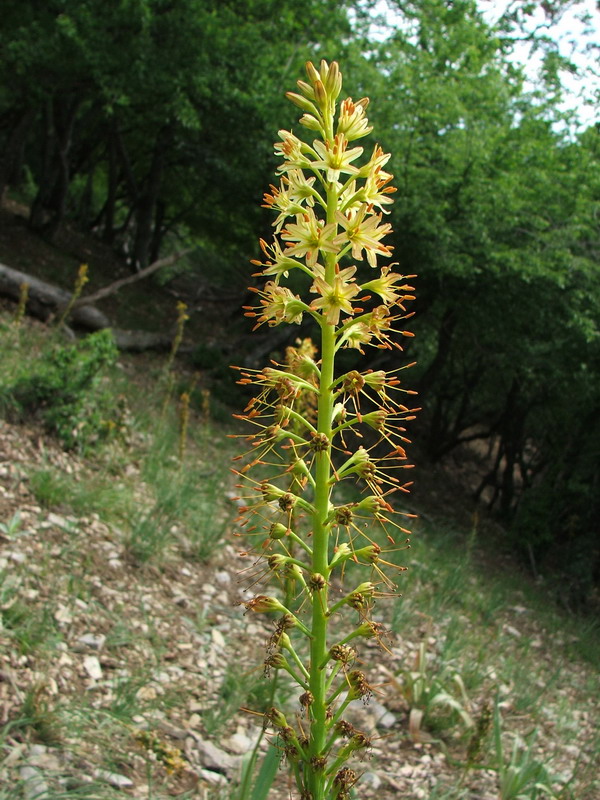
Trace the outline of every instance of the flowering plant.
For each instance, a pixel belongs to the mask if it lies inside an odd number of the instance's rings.
[[[284,670],[301,689],[300,712],[293,725],[280,709],[272,708],[263,716],[289,763],[302,800],[345,800],[359,778],[346,763],[352,756],[368,750],[371,740],[343,717],[352,700],[369,700],[372,690],[363,671],[355,667],[357,639],[374,638],[381,642],[383,627],[369,617],[376,598],[397,591],[385,569],[400,569],[384,559],[385,551],[403,546],[407,530],[399,516],[412,517],[392,506],[393,494],[408,491],[409,484],[398,477],[408,465],[404,424],[416,411],[403,403],[414,393],[402,387],[398,373],[409,364],[389,372],[369,369],[336,374],[336,356],[341,348],[354,348],[364,355],[363,346],[402,350],[396,336],[413,336],[400,326],[411,316],[404,304],[413,299],[409,278],[378,262],[391,257],[393,249],[382,241],[392,228],[384,219],[394,191],[385,167],[390,157],[377,145],[362,166],[363,148],[351,144],[372,132],[366,114],[369,99],[346,99],[337,107],[343,81],[337,63],[322,61],[318,70],[310,61],[306,66],[308,81],[298,81],[299,93],[289,92],[286,96],[304,112],[299,123],[317,137],[311,144],[283,129],[274,150],[282,159],[279,184],[265,194],[265,205],[277,212],[273,242],[260,241],[264,260],[255,262],[265,283],[255,290],[258,304],[244,308],[259,325],[299,324],[307,314],[315,321],[319,332],[320,360],[311,342],[289,349],[285,364],[274,364],[259,371],[240,368],[239,383],[253,386],[258,391],[240,416],[255,428],[236,467],[244,500],[239,523],[260,540],[254,551],[266,560],[266,575],[285,587],[283,602],[273,594],[259,594],[245,603],[248,612],[273,612],[277,618],[265,661],[266,670]],[[358,481],[364,491],[360,500],[336,505],[336,487],[345,480]],[[369,577],[348,590],[343,578],[349,561],[364,567]],[[304,277],[308,297],[295,294],[286,283],[292,270]],[[342,259],[366,263],[376,276],[362,281],[357,263],[341,267]],[[347,613],[359,615],[356,621],[343,619]]]

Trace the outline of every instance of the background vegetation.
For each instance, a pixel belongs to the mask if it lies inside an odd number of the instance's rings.
[[[352,97],[372,96],[377,137],[394,158],[393,244],[400,271],[418,273],[414,325],[407,356],[418,361],[406,385],[418,384],[423,409],[413,426],[416,487],[407,502],[420,515],[411,549],[397,554],[407,571],[399,604],[380,606],[391,652],[372,651],[383,692],[364,714],[393,713],[389,730],[378,723],[374,762],[364,762],[366,795],[442,800],[472,798],[594,800],[598,797],[598,582],[600,567],[599,129],[562,110],[563,76],[573,73],[542,25],[532,33],[530,22],[541,6],[549,30],[576,1],[514,2],[494,26],[485,23],[472,0],[390,0],[391,17],[367,0],[137,0],[99,4],[91,0],[4,0],[0,44],[0,260],[72,290],[80,262],[89,261],[91,291],[188,245],[193,251],[176,265],[98,305],[121,325],[170,332],[181,299],[189,315],[178,357],[118,355],[106,333],[72,340],[63,329],[33,324],[7,303],[0,318],[0,799],[170,797],[242,800],[238,767],[223,775],[199,757],[201,741],[215,741],[230,753],[260,733],[260,720],[238,708],[263,709],[272,699],[270,685],[254,669],[272,630],[240,615],[241,590],[256,578],[236,552],[248,544],[231,538],[236,509],[229,460],[238,450],[230,410],[243,408],[227,364],[260,366],[290,343],[268,333],[251,335],[240,314],[257,237],[270,229],[259,205],[275,169],[271,143],[296,117],[283,96],[308,59],[338,59]],[[541,55],[539,79],[532,88],[512,54],[519,40]],[[289,794],[274,769],[274,800]],[[383,350],[369,366],[385,366]]]
[[[290,126],[293,114],[281,96],[307,58],[335,58],[343,63],[347,86],[356,98],[367,93],[374,100],[376,129],[384,149],[392,152],[397,193],[391,215],[395,256],[404,272],[418,272],[414,343],[408,352],[418,363],[414,376],[425,406],[415,431],[421,450],[434,462],[459,465],[475,460],[478,468],[464,478],[472,496],[506,526],[508,543],[536,575],[560,576],[560,596],[569,607],[582,608],[592,598],[600,573],[600,382],[598,228],[600,130],[596,124],[582,130],[561,108],[562,75],[575,68],[560,56],[549,37],[523,33],[536,4],[516,1],[494,26],[485,24],[474,0],[389,0],[392,15],[375,23],[373,3],[283,0],[275,5],[268,0],[136,0],[99,7],[93,0],[5,1],[0,42],[0,194],[27,203],[29,228],[51,242],[68,223],[92,234],[126,257],[132,271],[187,243],[195,248],[184,266],[203,292],[225,290],[241,304],[257,235],[269,224],[258,205],[272,173],[271,143],[278,128]],[[239,360],[257,355],[244,330],[231,326],[225,343],[195,342],[199,360],[214,367],[229,345]],[[536,89],[526,86],[523,69],[510,57],[516,40],[525,38],[544,56]],[[550,26],[573,1],[542,4]],[[261,344],[266,353],[286,344],[275,340]]]

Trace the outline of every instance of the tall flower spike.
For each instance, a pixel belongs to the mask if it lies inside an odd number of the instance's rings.
[[[301,123],[310,133],[310,143],[283,129],[274,150],[281,159],[279,184],[265,194],[264,205],[275,212],[273,241],[260,240],[264,261],[255,260],[263,285],[254,290],[258,303],[244,308],[256,325],[298,324],[312,317],[319,346],[306,339],[286,351],[286,364],[273,363],[262,370],[240,369],[240,385],[255,392],[239,418],[251,426],[247,452],[237,458],[234,470],[241,490],[240,535],[255,543],[256,560],[267,559],[264,568],[252,566],[254,583],[272,584],[244,604],[248,612],[279,614],[265,662],[265,672],[282,671],[297,685],[300,702],[295,729],[277,708],[263,713],[290,765],[300,800],[348,800],[359,775],[345,764],[369,748],[370,738],[342,718],[352,702],[368,702],[372,692],[367,676],[352,665],[359,654],[348,642],[372,637],[382,646],[383,627],[369,618],[377,601],[395,594],[397,587],[386,572],[404,570],[385,554],[406,547],[406,520],[412,516],[396,506],[410,485],[399,478],[407,464],[405,426],[416,410],[398,401],[412,393],[401,386],[397,368],[391,372],[354,369],[337,375],[336,356],[341,347],[353,347],[362,353],[364,345],[401,350],[398,338],[413,335],[403,327],[411,315],[404,305],[414,298],[407,277],[377,262],[392,255],[392,247],[382,241],[392,230],[381,218],[392,202],[392,175],[384,170],[390,157],[377,144],[366,161],[362,147],[350,145],[372,132],[366,113],[369,99],[343,99],[337,108],[343,80],[337,63],[321,62],[318,68],[310,62],[306,65],[307,80],[298,80],[297,91],[286,95],[302,112]],[[360,486],[355,500],[336,501],[337,489],[344,480]],[[342,586],[348,562],[365,574],[350,587]],[[338,627],[345,624],[348,630],[340,637]],[[328,630],[335,619],[336,637]]]

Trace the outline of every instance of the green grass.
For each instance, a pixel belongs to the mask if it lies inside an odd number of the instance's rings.
[[[189,698],[174,680],[155,693],[144,691],[173,658],[155,623],[152,604],[137,596],[132,605],[108,607],[89,580],[98,554],[83,541],[77,520],[94,514],[122,559],[122,570],[147,591],[171,569],[192,566],[200,577],[229,540],[235,506],[229,498],[235,480],[229,473],[230,459],[241,445],[225,437],[230,429],[192,413],[183,460],[175,397],[161,417],[162,396],[143,389],[144,405],[138,410],[141,389],[123,377],[115,387],[132,411],[127,437],[100,445],[70,474],[54,458],[51,444],[42,463],[27,473],[27,485],[42,508],[41,521],[52,511],[66,518],[46,541],[38,535],[35,565],[8,563],[0,573],[1,637],[14,657],[42,664],[59,656],[69,633],[54,617],[57,599],[71,610],[85,608],[86,623],[107,635],[103,653],[110,662],[111,695],[103,707],[95,707],[93,690],[85,697],[66,695],[51,700],[32,682],[0,737],[0,768],[16,742],[44,742],[60,751],[62,740],[104,769],[126,774],[141,770],[155,800],[168,797],[168,777],[136,744],[132,730],[142,721],[152,722],[157,715],[184,714]],[[524,781],[523,798],[534,800],[528,777],[553,770],[527,746],[527,735],[538,728],[538,742],[543,739],[548,709],[552,709],[552,725],[564,743],[580,745],[572,695],[596,701],[600,687],[592,670],[581,671],[581,682],[571,667],[583,660],[600,669],[600,625],[596,620],[572,617],[561,611],[546,590],[512,569],[498,567],[481,531],[461,531],[449,523],[417,523],[410,548],[390,556],[409,570],[396,576],[402,597],[392,603],[380,602],[382,618],[400,645],[410,642],[409,657],[394,666],[396,683],[384,687],[382,701],[404,705],[405,717],[399,712],[398,737],[406,739],[411,673],[416,650],[424,642],[427,656],[424,692],[414,706],[425,706],[424,728],[454,761],[447,784],[432,790],[430,800],[461,800],[468,797],[465,767],[472,728],[467,729],[457,703],[478,723],[484,701],[503,703],[499,749],[497,732],[482,734],[482,763],[505,776],[504,798],[513,798],[510,777],[516,771]],[[269,684],[258,670],[249,672],[234,662],[224,664],[216,695],[202,703],[200,730],[215,742],[233,725],[241,706],[259,710],[269,703]],[[24,325],[19,332],[0,332],[0,343],[12,342],[0,369],[0,382],[23,367],[28,350],[39,353],[43,345]],[[48,777],[51,799],[124,800],[132,794],[101,783],[60,786],[56,776]],[[191,585],[189,608],[174,609],[198,649],[214,621],[210,605],[198,600]],[[598,788],[593,762],[600,756],[599,734],[585,745],[590,761],[577,763],[579,797],[566,788],[562,800],[593,800]],[[22,519],[11,509],[0,528],[10,547],[20,545]],[[25,800],[25,786],[17,773],[11,788],[0,788],[0,800]],[[27,592],[50,587],[45,603],[31,605]],[[248,800],[236,791],[214,789],[210,798]],[[277,704],[286,705],[288,688],[282,678]],[[432,700],[444,691],[456,701],[452,703]],[[349,563],[346,579],[351,586],[354,570]],[[514,750],[517,733],[526,744]],[[27,518],[27,532],[36,524]]]

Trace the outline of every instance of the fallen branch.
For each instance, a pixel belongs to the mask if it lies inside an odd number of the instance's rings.
[[[75,309],[94,303],[115,293],[123,287],[147,277],[161,268],[175,263],[186,255],[191,252],[193,248],[188,248],[158,260],[136,273],[125,278],[120,279],[97,291],[89,295],[83,296],[74,303],[72,308]]]
[[[17,270],[0,263],[0,294],[8,296],[18,301],[20,296],[22,284],[27,284],[29,288],[27,307],[27,311],[36,317],[46,321],[58,310],[67,306],[73,294],[22,271]],[[81,307],[72,309],[71,317],[75,323],[92,330],[98,330],[110,326],[110,322],[104,314],[86,302]]]

